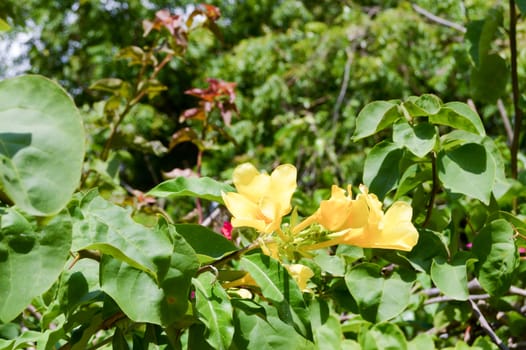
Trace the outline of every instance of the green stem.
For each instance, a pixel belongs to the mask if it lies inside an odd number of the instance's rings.
[[[433,153],[431,153],[432,175],[432,187],[428,204],[427,208],[426,217],[422,225],[422,227],[426,227],[431,219],[432,213],[434,206],[435,198],[438,188],[438,180],[436,164],[436,155],[433,151]]]

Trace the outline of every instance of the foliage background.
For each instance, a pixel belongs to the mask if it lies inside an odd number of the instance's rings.
[[[122,205],[135,205],[136,220],[151,224],[150,207],[138,205],[134,190],[147,191],[159,183],[174,169],[195,169],[199,151],[193,139],[170,147],[177,132],[188,126],[200,130],[197,122],[179,120],[184,110],[196,106],[198,99],[183,93],[193,87],[206,87],[206,78],[213,77],[236,83],[236,102],[239,112],[225,129],[231,138],[216,130],[207,134],[209,142],[203,156],[201,175],[229,181],[234,166],[248,160],[261,169],[270,169],[280,163],[293,163],[299,169],[299,191],[293,199],[301,216],[313,212],[332,184],[361,184],[366,157],[373,147],[390,136],[388,129],[358,141],[352,139],[358,114],[366,104],[376,100],[404,99],[428,93],[435,94],[443,101],[466,101],[476,108],[487,132],[508,163],[510,138],[505,115],[514,116],[511,83],[495,81],[495,71],[477,76],[469,25],[474,21],[486,18],[500,1],[417,0],[413,1],[311,1],[277,0],[212,2],[221,9],[222,16],[218,22],[224,40],[217,40],[209,30],[201,29],[191,32],[188,53],[171,61],[157,77],[169,89],[142,101],[125,119],[114,143],[114,151],[108,163],[97,160],[110,133],[103,106],[109,94],[90,88],[93,83],[106,77],[134,81],[140,69],[114,57],[120,49],[129,45],[148,46],[141,27],[141,20],[154,17],[156,11],[165,8],[182,12],[193,9],[193,1],[85,0],[76,1],[30,0],[26,1],[4,0],[0,5],[0,15],[13,29],[0,33],[1,42],[14,46],[21,33],[29,35],[26,54],[13,58],[22,66],[29,65],[27,72],[41,74],[57,81],[71,94],[81,111],[88,137],[85,169],[99,173],[98,177],[85,176],[84,188],[96,185],[105,198]],[[437,202],[451,204],[450,211],[438,211],[437,227],[459,232],[459,251],[469,251],[462,245],[469,244],[494,212],[476,202],[444,196]],[[470,309],[453,303],[442,307],[427,306],[422,318],[435,327],[448,327],[448,332],[459,340],[470,317]],[[488,50],[501,56],[509,69],[510,53],[506,29],[509,21],[505,17],[492,33]],[[498,203],[501,210],[512,210],[516,199],[518,219],[522,221],[525,177],[522,167],[512,193]],[[194,201],[167,201],[163,205],[169,214],[186,222],[195,222]],[[519,76],[525,77],[525,22],[519,19],[517,32]],[[524,311],[505,315],[514,318],[507,332],[516,335],[525,329]],[[456,24],[456,28],[441,25],[423,15],[417,7]],[[399,332],[381,324],[372,331],[397,337]],[[418,326],[398,320],[407,336],[412,337]],[[10,76],[14,68],[0,62],[0,78]],[[364,323],[347,324],[344,332],[354,335]],[[416,210],[415,220],[422,224],[427,213],[421,208]],[[355,252],[340,252],[346,262],[354,262]],[[210,120],[222,129],[221,118],[216,110]],[[453,346],[452,341],[436,341],[437,346]],[[514,276],[520,281],[524,271],[522,266]],[[214,212],[212,205],[204,208],[205,216]],[[392,194],[386,196],[386,204],[393,200]],[[336,262],[320,263],[324,268]],[[518,158],[524,164],[524,157],[521,151]],[[480,340],[481,348],[490,347]],[[407,194],[417,203],[415,194]],[[511,303],[500,307],[505,311]],[[434,322],[429,315],[438,315]]]

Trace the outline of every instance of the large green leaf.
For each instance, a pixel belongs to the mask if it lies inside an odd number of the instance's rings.
[[[18,232],[0,230],[0,322],[8,322],[17,316],[31,301],[35,297],[46,291],[55,281],[64,267],[70,251],[72,226],[70,221],[67,217],[59,215],[39,232],[24,229]]]
[[[386,141],[382,141],[373,147],[367,156],[364,166],[363,181],[369,188],[371,192],[376,194],[381,200],[390,191],[395,188],[400,177],[399,165],[404,153],[402,149],[397,145]]]
[[[73,101],[59,85],[41,76],[21,76],[21,77],[0,81],[0,173],[1,189],[16,205],[32,215],[48,215],[57,213],[68,203],[79,182],[84,154],[84,133],[80,115]]]
[[[477,277],[482,287],[491,295],[501,295],[505,293],[509,290],[519,264],[519,257],[517,248],[515,244],[513,227],[504,219],[497,219],[484,226],[473,242],[472,252],[479,261],[475,264]]]
[[[394,143],[401,147],[405,147],[412,153],[418,157],[423,157],[431,151],[432,151],[437,141],[438,136],[434,126],[428,123],[420,123],[416,125],[411,125],[405,121],[402,121],[395,124],[393,128],[393,139]]]
[[[128,317],[135,321],[167,325],[171,324],[183,318],[189,305],[188,298],[192,279],[197,271],[199,264],[194,251],[182,237],[175,232],[172,227],[161,221],[155,231],[164,231],[164,234],[171,236],[171,240],[168,244],[171,253],[167,261],[163,256],[154,261],[158,268],[157,281],[150,275],[122,261],[108,255],[103,255],[100,272],[100,281],[101,287],[107,294],[111,296]]]
[[[156,324],[162,324],[161,307],[163,299],[163,291],[156,283],[152,277],[146,273],[108,255],[103,255],[100,265],[100,281],[101,287],[119,306],[130,319],[136,322],[146,322]]]
[[[395,121],[401,117],[397,105],[391,102],[383,101],[375,101],[366,105],[359,113],[356,120],[356,128],[354,132],[353,139],[355,141],[371,135],[392,125]]]
[[[241,268],[250,274],[260,288],[262,293],[266,299],[276,304],[281,318],[285,322],[291,325],[301,334],[308,338],[310,334],[310,324],[308,314],[301,291],[297,284],[284,267],[277,261],[263,254],[252,254],[242,258],[240,261]]]
[[[506,61],[497,54],[493,54],[482,57],[479,66],[472,69],[470,83],[471,94],[475,100],[481,101],[487,103],[494,103],[505,93],[508,80],[509,72]]]
[[[459,102],[450,102],[443,105],[443,106],[436,114],[428,116],[431,123],[449,126],[461,130],[463,130],[483,136],[485,136],[485,132],[483,124],[477,113],[470,108],[467,104]]]
[[[98,250],[104,254],[110,255],[125,262],[131,266],[149,273],[155,280],[159,263],[169,261],[172,251],[172,243],[170,237],[165,232],[148,228],[134,221],[130,215],[130,211],[111,203],[99,196],[97,192],[92,190],[82,198],[75,209],[74,216],[74,238],[72,246],[72,250],[76,251],[84,249]]]
[[[433,281],[443,294],[452,298],[459,300],[467,300],[469,294],[467,284],[467,270],[465,264],[452,264],[448,263],[442,259],[434,259],[431,268],[431,277]]]
[[[209,344],[215,349],[229,349],[234,334],[233,317],[233,311],[229,296],[219,283],[215,281],[215,277],[211,272],[206,272],[193,279],[193,284],[195,287],[196,309],[199,320],[206,326],[205,334],[205,338]]]
[[[193,224],[176,224],[175,226],[178,233],[185,238],[199,256],[202,263],[209,263],[221,257],[238,249],[232,242],[221,235],[201,225]]]
[[[482,58],[487,55],[490,50],[492,42],[497,33],[499,26],[502,24],[503,18],[502,8],[498,7],[488,11],[486,18],[482,20],[471,21],[467,26],[466,38],[468,39],[471,45],[470,54],[476,66],[478,66]]]
[[[363,318],[371,322],[380,322],[388,320],[400,314],[408,305],[412,287],[415,276],[413,272],[407,271],[400,272],[395,271],[388,277],[382,275],[382,268],[378,265],[370,263],[362,263],[351,268],[345,275],[345,282],[349,291],[358,304],[359,310]]]
[[[246,299],[235,299],[231,301],[234,308],[234,322],[236,331],[233,342],[237,349],[257,350],[262,349],[288,350],[293,349],[312,350],[321,348],[315,346],[309,341],[297,333],[294,327],[289,324],[282,321],[278,314],[279,310],[263,301],[256,303],[255,301]]]
[[[493,158],[487,154],[485,147],[479,144],[472,143],[468,143],[448,151],[441,151],[438,155],[437,159],[438,167],[438,176],[445,188],[455,193],[460,193],[478,199],[484,203],[489,204],[491,194],[494,185],[496,173],[496,167]]]
[[[148,195],[159,197],[169,197],[190,196],[215,201],[219,203],[223,203],[221,192],[232,192],[235,190],[230,186],[207,177],[195,178],[179,177],[177,178],[165,181],[158,185],[148,192]]]

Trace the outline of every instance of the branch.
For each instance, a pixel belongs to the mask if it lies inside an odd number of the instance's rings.
[[[423,305],[429,305],[429,304],[445,302],[454,301],[459,301],[458,299],[446,296],[439,296],[437,297],[431,298],[425,301]],[[471,301],[476,300],[480,300],[489,299],[491,295],[487,294],[477,294],[473,295],[470,295],[467,299]]]
[[[422,15],[432,21],[442,25],[448,27],[452,28],[463,33],[466,33],[467,29],[463,26],[459,24],[450,21],[442,18],[435,15],[415,4],[412,4],[412,8],[418,13]]]
[[[514,137],[513,132],[509,118],[505,108],[503,104],[502,99],[499,98],[497,101],[497,106],[502,120],[505,128],[508,140],[508,145],[512,145]]]
[[[509,349],[506,344],[503,343],[503,342],[493,330],[491,326],[488,322],[484,316],[476,303],[471,299],[469,299],[469,303],[470,302],[474,312],[478,319],[480,325],[484,330],[490,337],[495,344],[502,350],[509,350]]]
[[[519,106],[520,96],[517,67],[517,55],[516,32],[516,17],[517,19],[515,4],[515,0],[510,0],[509,5],[510,9],[509,14],[509,31],[510,53],[512,86],[513,98],[514,114],[515,114],[513,127],[514,131],[511,147],[511,172],[512,178],[517,179],[518,173],[518,161],[519,141],[521,132],[522,118],[522,111]]]

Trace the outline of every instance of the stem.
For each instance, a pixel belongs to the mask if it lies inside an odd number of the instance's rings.
[[[115,124],[114,124],[112,128],[109,136],[105,144],[101,157],[103,161],[107,160],[112,143],[114,138],[117,133],[118,128],[124,119],[124,118],[130,111],[132,107],[136,104],[146,95],[147,91],[146,89],[141,89],[143,90],[138,91],[136,95],[132,100],[127,102],[125,109],[120,113]],[[154,79],[159,73],[162,68],[173,58],[173,54],[168,54],[159,65],[156,66],[149,79],[150,80]],[[137,83],[137,89],[140,84],[142,80]],[[141,71],[140,76],[144,73]]]
[[[517,17],[516,13],[515,0],[510,0],[509,3],[510,10],[509,11],[509,34],[511,66],[512,87],[514,112],[515,113],[513,129],[513,137],[510,152],[511,150],[511,172],[512,178],[517,179],[518,173],[518,157],[519,143],[522,120],[522,112],[519,106],[520,94],[517,67],[517,56],[516,33],[516,21]]]
[[[503,342],[494,331],[483,314],[474,300],[470,299],[469,300],[474,312],[478,319],[480,325],[498,347],[503,350],[509,350],[509,349],[506,344],[503,343]]]
[[[432,173],[432,187],[428,204],[427,208],[426,217],[422,225],[425,228],[428,224],[431,218],[432,212],[434,205],[434,204],[436,193],[438,189],[438,179],[436,165],[436,155],[434,151],[431,155]]]
[[[200,225],[203,221],[204,216],[200,198],[196,198],[196,207],[198,215],[198,222]],[[203,152],[200,148],[198,151],[197,157],[196,172],[198,177],[201,177],[202,159]]]
[[[245,247],[231,253],[223,257],[209,265],[207,265],[201,266],[197,272],[197,276],[198,275],[208,270],[210,270],[210,265],[214,266],[215,267],[219,266],[231,260],[239,258],[241,255],[251,250],[258,248],[261,244],[258,242],[254,242],[249,245]]]

